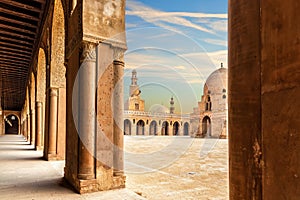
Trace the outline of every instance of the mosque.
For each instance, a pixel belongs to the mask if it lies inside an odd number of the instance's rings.
[[[131,83],[129,91],[129,99],[125,102],[124,117],[124,135],[163,135],[188,136],[190,131],[190,114],[177,114],[175,111],[174,100],[171,96],[170,103],[170,107],[168,108],[162,105],[155,105],[151,107],[150,111],[146,112],[145,109],[145,101],[141,97],[141,91],[137,82],[137,74],[136,70],[132,71]]]
[[[68,195],[72,191],[61,193],[63,187],[58,186],[59,181],[55,179],[47,171],[34,182],[30,181],[45,164],[60,160],[65,160],[62,178],[80,194],[125,187],[123,144],[124,132],[118,124],[123,125],[123,84],[116,84],[122,81],[124,66],[124,54],[127,48],[125,32],[125,16],[126,2],[122,0],[115,1],[103,0],[34,0],[30,1],[12,0],[2,0],[0,4],[0,120],[1,139],[6,140],[0,144],[0,162],[11,162],[11,165],[1,164],[1,183],[10,183],[10,191],[3,185],[1,192],[1,197],[12,191],[13,195],[20,194],[19,199],[30,198],[37,192],[41,191],[49,197],[57,193]],[[228,144],[228,187],[230,200],[249,199],[299,199],[300,155],[300,72],[300,29],[299,0],[283,1],[279,0],[265,1],[229,0],[228,5],[228,92],[226,87],[209,88],[215,76],[222,76],[224,69],[220,69],[209,77],[204,87],[203,97],[190,118],[194,125],[190,125],[190,134],[196,136],[223,136],[227,126],[227,117],[220,115],[222,108],[227,109],[223,102],[228,101]],[[170,124],[167,130],[172,131],[175,122],[180,123],[179,131],[190,120],[179,120],[166,121]],[[157,129],[154,133],[161,134],[165,118],[156,117]],[[145,117],[144,134],[151,130],[145,127],[155,118],[149,114],[148,123]],[[43,161],[34,156],[39,149],[43,149],[40,155],[47,161]],[[39,168],[32,168],[32,163],[38,163]],[[171,112],[163,115],[175,116]],[[28,174],[21,174],[29,168]],[[80,68],[79,80],[77,74]],[[100,71],[102,76],[96,76]]]
[[[124,135],[168,135],[200,137],[227,138],[227,114],[228,110],[227,105],[227,69],[221,64],[222,67],[211,73],[207,79],[203,89],[203,94],[199,103],[198,101],[198,107],[194,108],[193,113],[187,114],[177,114],[175,111],[174,100],[171,96],[169,109],[162,105],[155,105],[149,112],[145,112],[145,101],[140,97],[141,91],[137,82],[137,74],[136,70],[132,70],[131,84],[129,90],[129,99],[125,102],[124,119]]]
[[[194,108],[193,113],[191,113],[191,137],[204,137],[223,138],[227,138],[228,109],[227,92],[228,73],[226,68],[224,68],[221,62],[221,67],[210,74],[207,79],[204,85],[203,90],[203,94],[199,103],[198,101],[198,107]]]

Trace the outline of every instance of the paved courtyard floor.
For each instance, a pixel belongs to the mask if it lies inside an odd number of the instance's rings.
[[[151,137],[125,136],[125,171],[127,178],[126,189],[103,192],[81,195],[75,193],[62,179],[63,175],[64,161],[53,161],[49,162],[42,160],[42,151],[34,151],[32,146],[27,143],[22,136],[12,135],[0,136],[0,199],[10,200],[23,199],[35,200],[44,199],[69,199],[124,200],[149,199],[155,200],[182,199],[219,200],[228,199],[227,150],[227,140],[209,139],[195,139],[188,137]],[[142,196],[135,194],[140,193]]]
[[[80,195],[74,192],[70,187],[70,186],[63,181],[63,175],[64,161],[44,161],[42,158],[42,151],[34,151],[32,146],[19,135],[7,135],[3,136],[0,136],[0,200],[67,200],[71,199],[78,200],[140,200],[145,199],[131,191],[128,189],[113,190],[104,192],[99,192],[88,194]]]
[[[228,140],[220,139],[198,139],[187,137],[161,137],[125,136],[125,166],[127,178],[127,188],[133,191],[138,192],[148,199],[159,200],[177,199],[222,200],[229,199],[228,196]]]

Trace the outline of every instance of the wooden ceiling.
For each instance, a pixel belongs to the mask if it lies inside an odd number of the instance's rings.
[[[26,87],[32,62],[33,56],[39,40],[39,35],[41,31],[43,18],[45,13],[45,8],[46,0],[1,0],[0,3],[0,78],[1,104],[3,110],[21,110],[23,106],[26,94]]]

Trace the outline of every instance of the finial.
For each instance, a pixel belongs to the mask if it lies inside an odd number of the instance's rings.
[[[223,63],[221,63],[221,68],[223,68]]]

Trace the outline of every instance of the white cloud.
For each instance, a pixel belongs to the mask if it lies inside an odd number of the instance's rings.
[[[210,44],[216,45],[223,46],[227,47],[227,41],[226,40],[212,39],[207,38],[209,39],[204,39],[204,41]]]
[[[186,59],[190,60],[194,63],[199,63],[200,65],[199,70],[200,70],[202,74],[207,75],[213,70],[214,70],[220,67],[220,63],[223,63],[223,66],[227,68],[227,64],[228,60],[227,58],[228,50],[222,50],[218,51],[206,52],[192,53],[182,54],[181,56],[186,58]]]
[[[175,69],[184,70],[187,68],[184,66],[174,66]]]
[[[138,16],[147,22],[151,23],[157,26],[164,28],[176,30],[180,32],[182,32],[180,30],[176,29],[172,26],[168,25],[169,24],[177,25],[195,29],[201,31],[213,34],[215,34],[214,26],[213,26],[209,29],[204,26],[199,25],[194,23],[190,21],[183,17],[200,18],[208,18],[227,19],[227,14],[212,14],[200,13],[178,12],[167,12],[156,10],[141,3],[134,1],[128,1],[127,6],[129,10],[126,10],[126,15]]]
[[[154,11],[158,12],[156,13],[156,17],[182,17],[201,18],[214,18],[223,19],[227,19],[228,15],[226,14],[214,14],[200,13],[182,12],[165,12],[159,11],[152,9],[145,9],[144,11],[134,10],[127,10],[126,13],[127,15],[144,16],[146,12],[146,14],[153,14],[152,12]],[[130,2],[129,8],[130,7],[131,9],[133,7]],[[145,5],[144,8],[146,8]],[[141,7],[141,4],[140,5]]]
[[[228,28],[228,21],[227,19],[225,20],[220,20],[214,21],[210,23],[208,23],[208,24],[212,29],[216,31],[227,32]]]
[[[195,79],[190,79],[186,81],[190,84],[204,84],[205,81],[203,79],[199,78]]]

